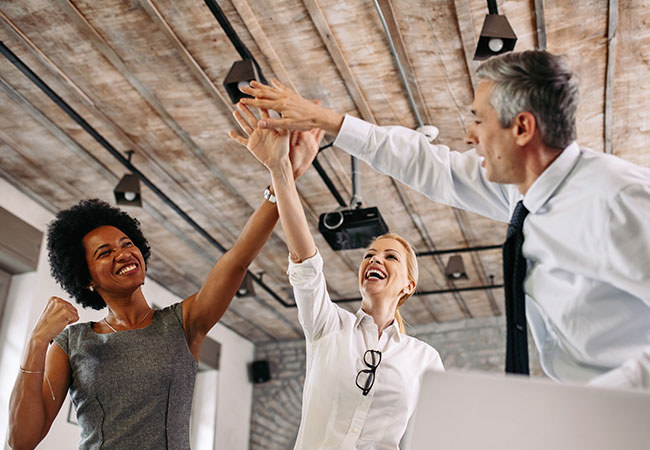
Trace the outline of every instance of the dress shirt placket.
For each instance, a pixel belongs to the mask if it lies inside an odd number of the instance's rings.
[[[350,450],[354,449],[359,439],[367,418],[374,396],[373,390],[366,396],[363,396],[358,405],[352,418],[348,432],[342,444],[342,450]]]
[[[359,439],[369,413],[376,390],[378,381],[378,373],[381,367],[381,364],[375,372],[375,379],[373,387],[366,396],[359,394],[362,397],[358,404],[350,423],[347,434],[342,444],[342,450],[354,449]],[[378,350],[378,329],[372,318],[364,313],[357,325],[360,329],[365,338],[367,350],[372,349]]]

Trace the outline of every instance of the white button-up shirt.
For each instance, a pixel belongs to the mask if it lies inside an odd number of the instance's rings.
[[[295,446],[295,450],[372,450],[396,450],[416,404],[423,373],[428,370],[444,370],[438,352],[431,346],[410,336],[401,334],[395,322],[386,328],[378,339],[378,329],[372,317],[360,310],[354,315],[331,302],[322,270],[322,258],[319,253],[298,265],[290,260],[288,273],[298,307],[299,319],[306,335],[306,376],[303,393],[301,422]],[[368,368],[363,361],[363,354],[369,349],[382,351],[381,361],[376,370],[374,384],[366,397],[356,385],[357,372]]]
[[[544,371],[552,378],[561,380],[586,381],[625,387],[650,387],[650,171],[613,156],[584,149],[573,143],[564,150],[533,184],[522,199],[530,213],[522,226],[525,239],[522,250],[529,264],[525,284],[527,316]],[[475,212],[507,223],[517,203],[522,197],[516,186],[489,182],[480,163],[482,159],[473,149],[463,153],[454,152],[441,145],[431,145],[422,134],[402,127],[379,127],[347,115],[334,144],[371,165],[379,171],[392,176],[436,201]]]

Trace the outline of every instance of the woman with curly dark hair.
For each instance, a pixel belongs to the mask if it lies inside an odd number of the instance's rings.
[[[142,291],[150,248],[140,229],[139,223],[124,212],[99,200],[85,200],[67,210],[60,212],[49,226],[48,247],[52,275],[80,305],[100,310],[107,306],[107,315],[100,321],[70,325],[79,319],[76,308],[70,303],[58,297],[50,297],[28,340],[19,375],[11,395],[9,442],[13,449],[33,448],[45,437],[69,390],[81,430],[80,449],[189,449],[189,422],[194,382],[202,343],[207,333],[223,315],[245,275],[248,267],[270,235],[278,217],[274,198],[266,193],[262,204],[250,218],[233,247],[217,261],[199,291],[178,303],[161,310],[152,310]],[[315,131],[295,135],[292,163],[296,178],[304,172],[315,156],[322,132]]]

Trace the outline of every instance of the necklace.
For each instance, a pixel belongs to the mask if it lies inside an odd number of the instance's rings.
[[[126,330],[121,330],[124,331],[128,331],[132,330],[136,328],[144,322],[144,321],[149,315],[153,310],[150,308],[148,312],[145,315],[137,324],[130,328]],[[106,319],[105,317],[102,321],[114,332],[119,332],[114,327],[110,325]]]

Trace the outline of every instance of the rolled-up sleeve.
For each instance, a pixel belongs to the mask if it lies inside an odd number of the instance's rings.
[[[299,320],[308,340],[314,341],[329,333],[340,329],[341,323],[338,307],[332,303],[328,293],[325,278],[323,274],[323,259],[318,251],[314,256],[299,263],[295,263],[289,259],[288,277],[294,291],[294,297],[297,304]]]

